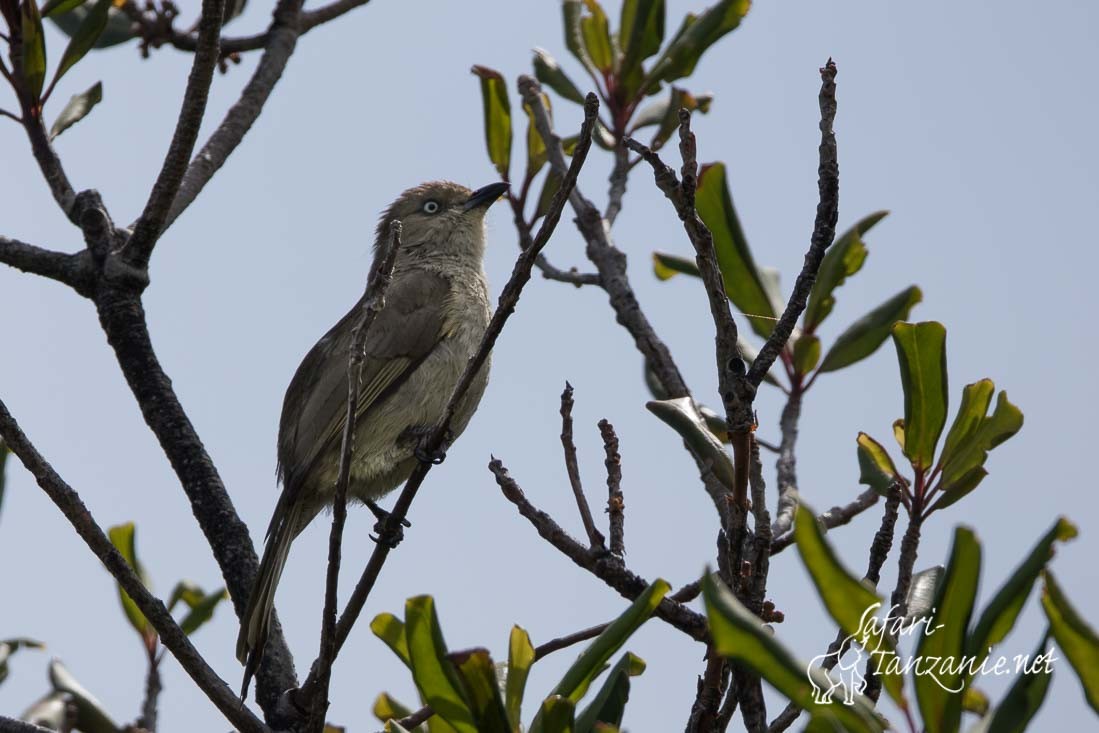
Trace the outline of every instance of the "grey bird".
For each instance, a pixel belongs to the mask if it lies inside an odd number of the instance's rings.
[[[385,304],[366,333],[348,497],[366,503],[380,518],[386,514],[374,503],[409,477],[418,460],[429,459],[420,450],[420,438],[439,422],[458,379],[478,347],[491,315],[484,265],[486,211],[507,189],[507,183],[494,183],[474,191],[453,182],[428,182],[404,192],[384,213],[377,227],[374,250],[376,258],[394,220],[402,221],[403,231]],[[308,352],[292,379],[284,399],[278,434],[278,476],[283,488],[269,526],[259,572],[242,619],[236,655],[245,666],[244,694],[263,654],[275,593],[292,542],[320,511],[333,502],[348,392],[347,371],[352,332],[362,308],[362,299]],[[489,364],[487,360],[454,414],[449,437],[455,439],[466,427],[487,386]]]

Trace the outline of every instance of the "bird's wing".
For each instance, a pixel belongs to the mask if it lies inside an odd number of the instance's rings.
[[[309,351],[293,378],[284,401],[279,431],[279,472],[286,490],[293,492],[330,445],[340,440],[346,415],[348,354],[352,338],[351,330],[361,311],[361,301]],[[361,421],[371,407],[402,384],[439,343],[443,330],[443,304],[449,291],[449,280],[430,271],[414,270],[395,278],[386,295],[386,305],[378,315],[366,335],[365,354],[362,366],[357,420]]]

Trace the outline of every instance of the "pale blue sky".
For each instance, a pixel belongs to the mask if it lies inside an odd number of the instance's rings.
[[[913,316],[946,322],[953,402],[965,383],[991,376],[1027,414],[1023,432],[992,455],[985,484],[925,527],[917,569],[944,561],[954,523],[974,524],[984,546],[984,598],[1061,512],[1080,525],[1081,538],[1059,550],[1054,566],[1084,616],[1099,622],[1099,520],[1085,461],[1092,447],[1095,346],[1086,325],[1093,314],[1099,111],[1093,76],[1099,10],[1088,2],[921,4],[848,0],[842,3],[758,2],[742,26],[705,55],[688,87],[716,94],[712,112],[696,120],[701,160],[722,160],[757,261],[780,268],[789,287],[807,245],[816,204],[817,68],[831,55],[839,64],[840,227],[882,207],[893,212],[868,238],[870,256],[862,273],[842,288],[824,340],[901,287],[917,282],[926,297]],[[201,197],[166,235],[155,253],[146,304],[158,354],[258,542],[276,498],[274,440],[283,390],[303,354],[360,294],[377,213],[406,186],[439,177],[479,186],[495,179],[481,137],[481,102],[471,63],[497,67],[510,81],[529,70],[530,48],[544,46],[581,80],[563,47],[558,2],[375,2],[305,37],[257,127]],[[560,456],[558,398],[565,378],[576,387],[576,426],[582,473],[593,497],[603,484],[602,449],[594,423],[605,416],[618,427],[623,461],[628,562],[637,573],[682,585],[713,560],[717,519],[676,436],[647,412],[638,356],[600,292],[534,279],[496,350],[492,383],[470,428],[426,485],[411,513],[413,527],[386,567],[364,615],[401,610],[406,596],[433,592],[450,647],[486,646],[502,658],[510,624],[519,623],[539,642],[605,620],[625,606],[623,600],[547,546],[501,496],[485,466],[491,453],[502,459],[534,502],[580,532]],[[220,578],[183,495],[122,379],[88,302],[51,282],[5,270],[0,272],[3,325],[0,394],[43,453],[81,494],[102,526],[137,521],[139,551],[161,594],[183,576],[213,587]],[[0,714],[15,715],[45,690],[46,654],[60,657],[121,723],[137,717],[144,674],[141,646],[121,615],[113,582],[29,477],[13,466],[0,521],[0,637],[32,635],[49,643],[48,653],[20,652],[0,693]],[[57,101],[102,79],[104,103],[57,142],[75,186],[99,188],[116,220],[131,221],[141,208],[167,144],[191,57],[164,49],[142,62],[133,46],[95,53],[68,74]],[[884,440],[903,409],[894,354],[889,345],[870,360],[819,381],[805,402],[799,467],[803,497],[817,508],[844,502],[859,492],[853,438],[862,429]],[[699,397],[714,402],[712,327],[698,281],[655,282],[648,263],[651,250],[690,251],[677,221],[645,170],[638,168],[614,232],[642,302]],[[681,729],[703,666],[700,646],[654,620],[627,645],[649,664],[634,686],[624,725],[637,732]],[[55,209],[17,126],[0,119],[2,233],[69,252],[82,240]],[[363,624],[355,630],[335,669],[330,719],[355,731],[375,729],[368,705],[382,689],[412,703],[410,676]],[[319,522],[295,545],[277,604],[301,671],[315,655],[327,531]],[[834,633],[794,552],[773,562],[769,595],[787,616],[778,636],[805,659],[821,652]],[[170,658],[161,703],[161,731],[222,730],[227,725]],[[1062,661],[1038,726],[1077,729],[1095,725],[1074,676]],[[226,606],[194,641],[222,676],[236,684],[235,619]],[[487,267],[495,289],[505,281],[517,249],[509,212],[492,210]],[[850,566],[862,569],[880,509],[831,536]],[[372,547],[368,512],[352,513],[345,548],[345,591]],[[208,116],[212,126],[236,97],[257,56],[216,80]],[[558,266],[585,265],[580,237],[566,220],[548,250]],[[1033,599],[1004,653],[1029,653],[1044,623]],[[528,691],[547,691],[573,655],[565,651],[536,666]],[[602,203],[609,156],[595,150],[580,185]],[[767,389],[758,402],[761,437],[776,439],[780,395]],[[233,34],[262,29],[269,8],[254,0]],[[562,131],[578,125],[578,108],[559,101],[555,116]],[[669,1],[669,27],[705,0]],[[51,59],[58,58],[62,38],[51,33]],[[893,588],[895,554],[882,582]],[[982,685],[996,697],[1008,680]]]

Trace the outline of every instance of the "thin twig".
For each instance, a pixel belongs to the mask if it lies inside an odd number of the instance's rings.
[[[709,647],[707,651],[705,672],[697,679],[696,697],[691,709],[686,728],[687,733],[713,733],[720,730],[717,726],[720,704],[727,690],[730,678],[730,669],[725,659]]]
[[[160,639],[205,694],[232,724],[242,731],[267,732],[267,728],[252,712],[242,705],[234,692],[209,666],[192,644],[161,602],[150,593],[131,567],[99,527],[76,491],[61,478],[31,443],[5,405],[0,400],[0,435],[12,453],[16,455],[90,548],[157,631]]]
[[[175,198],[195,145],[205,112],[209,91],[220,55],[220,33],[226,0],[203,0],[195,55],[172,140],[162,166],[143,211],[133,229],[133,234],[127,244],[126,261],[137,268],[146,268],[154,246],[163,229],[171,206]]]
[[[608,226],[612,226],[621,211],[630,168],[628,158],[628,151],[621,142],[614,148],[615,163],[609,178],[608,204],[604,216]]]
[[[535,262],[545,279],[571,284],[577,287],[585,285],[601,285],[601,279],[599,273],[592,273],[580,272],[574,267],[566,271],[558,268],[551,264],[544,256],[540,256]]]
[[[385,304],[385,295],[391,283],[394,264],[401,242],[402,223],[394,220],[389,227],[387,243],[378,253],[368,278],[360,318],[353,333],[348,362],[348,389],[345,418],[333,504],[333,519],[330,537],[325,599],[322,619],[320,648],[314,668],[316,672],[316,693],[312,697],[311,719],[307,729],[318,731],[323,729],[328,706],[328,693],[331,676],[331,668],[336,654],[335,633],[337,617],[338,585],[343,530],[346,519],[347,494],[358,410],[362,364],[367,333]]]
[[[155,733],[158,722],[158,716],[157,712],[159,695],[162,690],[162,685],[159,670],[160,657],[154,649],[148,656],[148,665],[146,678],[145,691],[140,718],[137,723],[138,727],[149,733]]]
[[[562,419],[562,431],[560,437],[563,447],[565,464],[571,487],[585,531],[589,539],[590,547],[594,550],[605,547],[605,539],[594,524],[587,498],[583,491],[573,434],[572,410],[574,405],[572,385],[567,382],[561,396],[560,414]]]
[[[611,553],[619,557],[624,557],[624,497],[621,487],[622,476],[621,467],[621,457],[619,453],[619,441],[613,426],[608,420],[602,419],[598,425],[604,445],[608,493],[607,511],[608,515]]]
[[[460,401],[485,363],[508,318],[514,310],[524,287],[530,278],[534,260],[548,242],[560,218],[561,213],[587,155],[599,103],[593,94],[588,96],[585,108],[585,118],[571,165],[530,248],[520,253],[510,278],[500,294],[498,303],[477,351],[456,384],[441,420],[424,439],[423,450],[430,456],[444,447],[450,423]],[[378,542],[338,622],[336,632],[336,652],[341,648],[363,608],[391,549],[386,542]],[[388,527],[395,528],[404,520],[409,508],[432,465],[428,462],[421,462],[414,469],[386,520]],[[312,673],[298,693],[308,698],[316,681]]]
[[[835,79],[837,71],[835,63],[830,59],[820,70],[822,85],[819,95],[821,142],[819,148],[818,184],[819,200],[811,242],[790,298],[784,311],[748,372],[748,380],[757,387],[787,342],[799,317],[804,310],[826,250],[833,242],[838,214],[839,176],[836,141],[833,127],[837,108]]]
[[[91,269],[87,256],[83,254],[71,254],[49,250],[6,237],[0,236],[0,262],[25,272],[55,280],[68,285],[81,294],[88,296],[94,274]]]
[[[780,417],[781,442],[778,449],[779,457],[776,464],[778,498],[777,502],[776,517],[772,530],[773,535],[780,538],[790,533],[799,501],[796,450],[803,393],[799,385],[795,384],[790,391]]]
[[[828,530],[848,524],[858,515],[877,504],[880,495],[873,489],[866,489],[848,504],[835,506],[818,516],[817,521],[819,525]],[[794,542],[794,534],[792,529],[774,539],[771,546],[771,555],[776,554],[784,550]]]

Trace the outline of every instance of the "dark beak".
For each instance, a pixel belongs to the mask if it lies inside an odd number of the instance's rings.
[[[475,190],[470,197],[463,205],[463,210],[468,211],[473,209],[482,207],[486,208],[491,205],[501,197],[509,188],[509,184],[504,182],[496,182]]]

